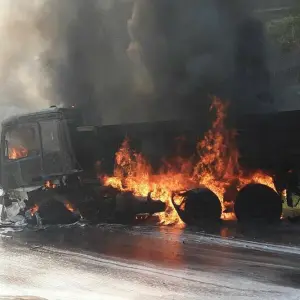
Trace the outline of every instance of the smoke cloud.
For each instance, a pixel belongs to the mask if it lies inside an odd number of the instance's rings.
[[[246,6],[244,2],[236,0],[227,1],[219,0],[189,0],[188,4],[181,0],[42,0],[29,1],[14,0],[1,0],[0,33],[4,42],[0,51],[1,97],[0,104],[4,106],[16,107],[20,110],[35,110],[54,104],[68,106],[75,105],[85,112],[86,122],[103,124],[125,122],[147,121],[192,116],[200,117],[207,112],[207,108],[210,102],[208,95],[217,95],[233,101],[236,109],[257,109],[257,100],[266,99],[271,102],[268,68],[265,59],[265,41],[262,24],[251,17],[251,8]]]
[[[42,1],[32,1],[31,5],[26,5],[24,1],[20,0],[13,1],[3,0],[0,4],[0,37],[2,42],[0,50],[0,120],[13,114],[40,109],[48,105],[51,94],[50,83],[44,69],[44,65],[40,58],[40,54],[44,51],[47,46],[47,42],[43,40],[36,26],[35,21],[39,15]]]

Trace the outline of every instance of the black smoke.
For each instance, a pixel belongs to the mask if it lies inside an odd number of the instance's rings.
[[[90,122],[115,122],[121,118],[123,106],[130,101],[132,86],[132,76],[131,65],[126,52],[129,42],[126,24],[131,12],[131,7],[129,8],[120,1],[67,0],[63,1],[53,0],[45,2],[45,11],[49,12],[40,22],[40,28],[52,45],[43,55],[43,59],[52,77],[53,88],[56,92],[55,104],[62,104],[68,107],[74,105],[84,111]]]
[[[262,102],[272,104],[272,93],[270,87],[270,76],[266,59],[266,42],[263,24],[253,16],[251,6],[245,1],[225,1],[215,0],[209,1],[189,0],[188,4],[180,0],[145,0],[136,2],[136,9],[130,30],[131,34],[140,46],[142,60],[150,74],[158,100],[161,104],[176,110],[176,115],[182,114],[188,117],[202,117],[207,110],[210,103],[209,95],[215,95],[231,101],[234,112],[246,112],[258,110]]]
[[[235,111],[250,110],[258,110],[260,102],[273,102],[266,56],[263,24],[252,16],[252,9],[243,2],[236,0],[227,1],[221,0],[144,0],[129,1],[115,0],[49,0],[44,3],[43,17],[39,21],[39,29],[51,46],[42,54],[42,59],[52,79],[52,85],[56,95],[53,102],[67,106],[75,105],[84,111],[88,122],[109,123],[140,121],[149,121],[157,119],[201,117],[205,116],[210,102],[209,95],[216,95],[231,101]]]

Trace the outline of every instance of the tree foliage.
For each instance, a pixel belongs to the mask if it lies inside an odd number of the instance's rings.
[[[267,23],[267,31],[270,36],[281,46],[284,51],[292,51],[298,49],[300,50],[300,12],[298,11],[280,19],[273,20]]]

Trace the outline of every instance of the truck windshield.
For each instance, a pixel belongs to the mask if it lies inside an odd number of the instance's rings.
[[[15,160],[27,157],[35,156],[40,154],[40,146],[38,134],[38,129],[36,124],[27,125],[20,127],[11,129],[6,132],[5,137],[6,148],[5,155],[8,160]]]

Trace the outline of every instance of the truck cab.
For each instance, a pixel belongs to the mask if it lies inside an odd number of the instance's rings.
[[[65,210],[80,212],[80,216],[87,219],[98,221],[116,220],[120,216],[127,221],[135,219],[135,214],[145,214],[163,211],[166,206],[159,201],[154,201],[150,198],[137,198],[132,195],[122,195],[120,200],[119,191],[113,191],[101,185],[98,175],[97,162],[102,161],[105,168],[104,172],[113,171],[115,153],[126,134],[127,127],[118,126],[106,127],[88,125],[82,121],[81,112],[74,108],[62,108],[52,107],[48,109],[33,113],[12,117],[2,123],[1,140],[1,190],[4,194],[4,207],[9,220],[15,220],[21,214],[31,216],[33,209],[36,216],[38,211],[42,216],[43,222],[54,223],[62,223],[67,219],[72,221],[77,219],[70,215],[66,218]],[[3,221],[3,213],[0,217]]]
[[[2,123],[1,142],[1,170],[2,186],[4,190],[21,189],[31,189],[43,185],[45,181],[51,178],[58,178],[62,176],[74,173],[81,171],[76,163],[75,156],[71,145],[68,124],[76,121],[76,112],[71,110],[53,107],[52,108],[36,113],[13,117]]]

